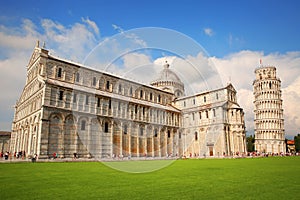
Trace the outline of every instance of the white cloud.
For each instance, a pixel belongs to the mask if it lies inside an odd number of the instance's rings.
[[[148,64],[152,64],[152,62],[149,56],[145,55],[146,54],[133,53],[129,53],[131,54],[126,54],[123,58],[125,68],[126,67],[138,66]]]
[[[95,23],[88,19],[84,21],[86,23],[76,23],[69,27],[66,27],[59,23],[48,19],[44,19],[40,22],[45,32],[44,36],[49,43],[47,46],[51,51],[60,56],[68,58],[75,61],[80,62],[84,59],[88,52],[97,45],[98,41],[99,33],[98,29]],[[92,30],[89,29],[92,25]]]
[[[214,31],[210,28],[204,28],[203,30],[205,34],[206,35],[210,37],[214,35]]]
[[[99,29],[97,25],[94,21],[92,21],[88,18],[84,19],[83,17],[82,20],[82,21],[86,23],[93,29],[96,34],[99,34]]]

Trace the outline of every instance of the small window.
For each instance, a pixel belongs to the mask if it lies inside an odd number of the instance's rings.
[[[181,139],[181,133],[179,133],[179,139]]]
[[[88,105],[89,103],[89,96],[87,94],[86,97],[85,104]]]
[[[206,101],[206,96],[204,96],[204,104]]]
[[[63,100],[64,91],[59,91],[59,100]]]
[[[140,93],[140,98],[143,98],[143,90],[141,90]]]
[[[110,98],[109,101],[109,109],[111,109],[111,104],[112,106],[111,100]]]
[[[107,81],[106,84],[106,89],[109,90],[110,88],[110,81]]]
[[[100,97],[98,97],[97,100],[97,107],[100,107]]]
[[[202,114],[203,113],[199,112],[199,118],[202,119]]]
[[[121,104],[122,103],[118,102],[118,111],[122,110],[121,109]]]
[[[77,101],[77,94],[73,94],[73,103],[76,103]]]
[[[152,101],[153,97],[151,92],[150,95],[150,101]]]
[[[123,129],[123,134],[126,135],[128,130],[126,129],[128,129],[126,124],[125,126],[124,124]]]
[[[161,97],[162,96],[158,95],[158,100],[159,104],[161,101]]]
[[[122,85],[120,83],[118,87],[118,92],[121,93],[122,91]]]
[[[183,105],[184,103],[184,107],[186,107],[186,102],[184,100]]]
[[[80,78],[80,75],[77,71],[76,76],[76,82],[79,82]]]
[[[209,118],[208,111],[204,111],[206,112],[206,118]]]
[[[171,136],[170,131],[169,129],[167,133],[168,134],[168,138],[172,137]]]
[[[133,90],[131,86],[129,90],[129,95],[132,96],[133,94]]]
[[[216,93],[216,94],[216,98],[218,101],[219,97],[218,93]]]
[[[86,122],[87,121],[83,120],[81,122],[81,130],[86,130]]]
[[[195,141],[199,140],[198,139],[198,134],[199,133],[195,132]]]
[[[135,114],[137,114],[138,108],[137,104],[136,106],[135,104]]]
[[[195,99],[193,99],[193,103],[195,106]]]
[[[143,127],[140,127],[140,136],[143,136],[144,132],[144,131]]]
[[[155,129],[154,132],[154,137],[157,137],[158,136],[157,131],[157,129]]]
[[[96,77],[93,77],[92,85],[95,86],[96,86]]]
[[[107,133],[108,133],[109,126],[107,125],[109,125],[108,122],[105,122],[104,127],[104,132]]]
[[[213,116],[216,117],[216,112],[214,108],[213,111]]]
[[[60,68],[62,67],[58,68],[57,77],[61,78],[62,76],[62,68]]]
[[[192,120],[194,121],[195,120],[194,115],[194,113],[192,113]]]

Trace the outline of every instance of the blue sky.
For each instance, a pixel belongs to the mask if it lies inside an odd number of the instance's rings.
[[[48,18],[61,23],[67,26],[78,21],[83,17],[87,17],[96,22],[100,29],[101,37],[110,36],[117,33],[112,27],[113,23],[127,30],[140,27],[163,27],[173,29],[181,32],[191,37],[201,44],[208,51],[210,55],[221,56],[241,50],[262,50],[267,53],[272,52],[282,52],[298,50],[300,42],[300,22],[299,24],[300,14],[299,10],[300,4],[298,1],[280,1],[276,0],[270,1],[265,0],[261,1],[193,1],[189,0],[185,1],[138,1],[134,0],[124,1],[107,0],[93,1],[86,1],[53,1],[49,2],[43,1],[2,1],[0,8],[1,17],[0,23],[12,26],[20,24],[20,19],[27,18],[37,23],[43,18]],[[208,36],[202,31],[206,28],[212,29],[212,35]]]
[[[213,63],[219,73],[224,84],[230,80],[237,90],[239,103],[244,108],[247,132],[252,134],[254,129],[253,118],[253,100],[252,83],[255,77],[254,70],[258,65],[260,58],[264,63],[276,66],[278,76],[282,81],[282,86],[284,105],[284,113],[286,134],[292,136],[300,132],[300,119],[297,115],[300,111],[300,106],[298,102],[300,98],[300,11],[300,1],[260,0],[221,1],[184,0],[186,1],[156,0],[148,1],[136,0],[118,1],[114,0],[86,1],[36,1],[28,0],[26,1],[0,1],[0,93],[6,95],[0,95],[0,130],[10,130],[14,112],[13,107],[23,88],[26,76],[26,66],[37,40],[44,41],[51,52],[59,56],[70,60],[83,61],[84,57],[101,41],[119,33],[120,29],[127,30],[144,27],[161,27],[177,31],[186,35],[204,47],[209,55],[192,55],[186,59],[204,67],[209,63]],[[152,59],[141,52],[134,54],[128,55],[122,60],[124,67],[128,69],[130,63],[158,63],[166,58],[159,59],[162,53],[157,53],[157,60]],[[168,59],[180,69],[182,63],[169,55]],[[179,42],[178,45],[185,45]]]

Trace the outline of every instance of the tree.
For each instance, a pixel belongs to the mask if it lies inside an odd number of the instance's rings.
[[[300,152],[300,134],[298,134],[298,135],[294,137],[295,147],[296,152]]]
[[[253,152],[254,151],[254,147],[255,137],[254,137],[251,135],[246,138],[247,147],[247,151],[249,152]]]

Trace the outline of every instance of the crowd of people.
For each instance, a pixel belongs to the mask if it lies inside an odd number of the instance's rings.
[[[235,153],[229,156],[226,156],[224,152],[223,156],[218,155],[217,157],[222,157],[227,158],[225,157],[236,158],[242,158],[251,157],[249,158],[257,157],[261,157],[286,156],[300,156],[300,153],[296,152],[290,153],[289,152],[285,153],[281,152],[282,153],[277,153],[251,152],[247,152],[247,154],[241,153]],[[0,152],[0,159],[8,160],[9,159],[21,159],[23,160],[27,158],[31,159],[33,163],[34,162],[38,159],[38,155],[36,153],[32,156],[26,157],[26,152],[24,151],[15,152],[12,156],[10,152],[6,151],[4,154],[4,152]],[[183,159],[191,158],[204,158],[209,157],[204,154],[203,157],[201,157],[198,155],[194,155],[190,153],[188,156],[185,156],[179,157]],[[48,158],[54,160],[58,158],[64,158],[57,155],[59,154],[55,152]],[[119,158],[117,159],[122,160],[124,159],[123,155],[119,155],[118,158],[114,153],[113,155],[113,159]],[[74,160],[78,159],[78,154],[74,152],[72,160],[73,159]],[[167,156],[167,158],[171,158],[172,154]],[[130,156],[128,156],[128,159],[130,159]],[[178,158],[177,154],[176,153],[176,157]],[[146,153],[145,156],[146,158]]]

